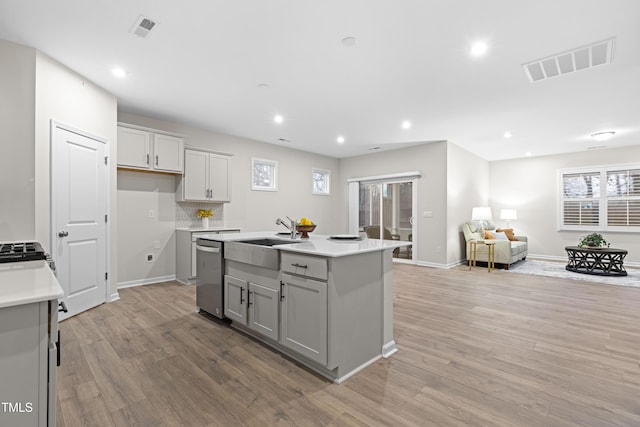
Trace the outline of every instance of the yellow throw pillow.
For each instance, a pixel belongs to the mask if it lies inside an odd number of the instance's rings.
[[[495,238],[495,236],[490,231],[486,230],[484,230],[484,239],[489,240],[494,240]]]
[[[504,232],[509,240],[512,241],[517,241],[517,239],[515,236],[512,228],[507,228],[509,229],[498,229],[495,231],[500,232]]]

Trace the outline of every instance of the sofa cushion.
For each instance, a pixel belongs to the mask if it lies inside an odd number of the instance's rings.
[[[500,232],[504,232],[509,240],[512,241],[517,241],[517,238],[516,238],[512,228],[507,228],[509,229],[498,229],[495,231]]]
[[[527,242],[516,241],[512,241],[511,244],[511,252],[512,256],[515,256],[526,251],[527,249]]]

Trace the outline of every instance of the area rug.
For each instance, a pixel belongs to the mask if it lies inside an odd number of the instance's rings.
[[[512,264],[508,270],[496,270],[505,273],[525,274],[577,280],[623,286],[640,287],[640,270],[633,268],[626,268],[628,275],[617,277],[592,275],[570,272],[565,269],[566,264],[562,262],[545,261],[529,259]]]

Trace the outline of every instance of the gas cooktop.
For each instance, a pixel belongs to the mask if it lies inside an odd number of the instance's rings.
[[[26,261],[43,260],[47,260],[47,255],[39,242],[14,242],[12,243],[0,243],[0,263],[15,262]]]

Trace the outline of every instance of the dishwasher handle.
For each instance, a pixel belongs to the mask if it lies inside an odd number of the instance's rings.
[[[220,253],[220,248],[203,246],[199,245],[196,245],[196,250],[212,253]]]

